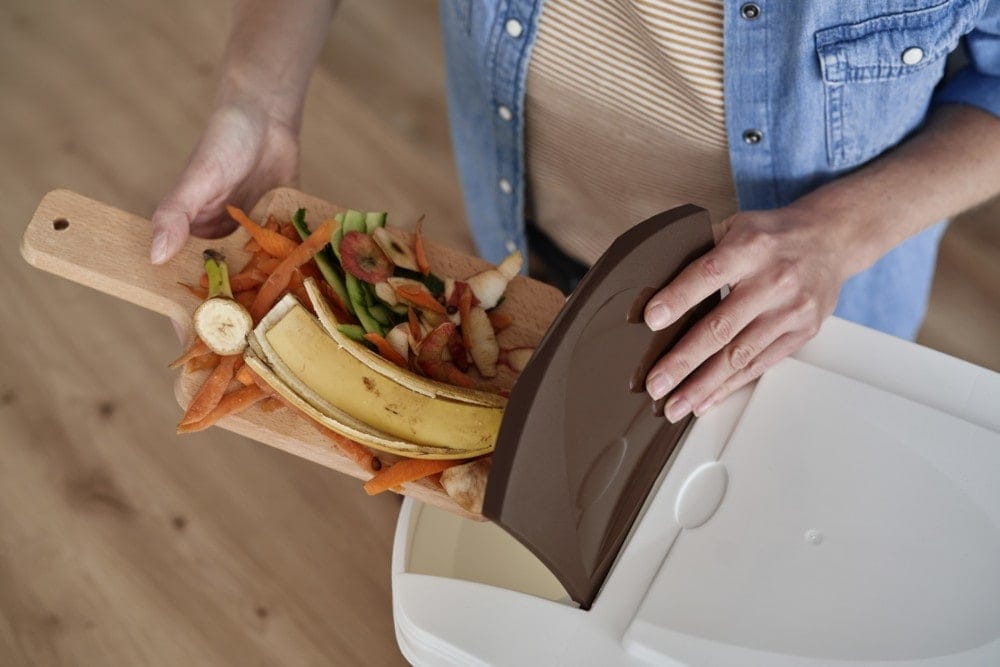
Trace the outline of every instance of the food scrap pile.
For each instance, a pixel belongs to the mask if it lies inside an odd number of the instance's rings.
[[[193,315],[197,339],[171,366],[190,372],[209,371],[177,429],[182,433],[201,430],[258,402],[264,412],[292,408],[325,434],[340,451],[372,475],[364,487],[372,495],[417,480],[443,488],[462,508],[480,513],[490,459],[507,397],[488,382],[502,364],[520,373],[534,348],[501,349],[496,333],[512,325],[512,317],[499,309],[509,282],[520,272],[523,259],[516,251],[499,265],[461,280],[435,274],[429,264],[419,219],[413,233],[386,226],[386,213],[349,210],[310,229],[302,208],[286,223],[272,218],[260,226],[237,208],[229,206],[229,215],[249,233],[249,261],[233,274],[221,254],[206,250],[200,284],[183,286],[203,301]]]

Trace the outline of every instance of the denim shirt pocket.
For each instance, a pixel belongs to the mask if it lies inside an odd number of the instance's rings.
[[[975,16],[982,11],[983,0],[951,0],[915,10],[879,16],[860,22],[821,29],[815,33],[815,43],[825,90],[825,116],[827,155],[830,166],[836,168],[854,167],[876,156],[897,143],[924,120],[934,88],[943,76],[947,54],[956,47],[962,35],[972,29]]]

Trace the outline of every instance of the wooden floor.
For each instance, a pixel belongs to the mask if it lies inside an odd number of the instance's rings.
[[[8,0],[0,5],[0,199],[8,212],[0,231],[0,534],[0,665],[401,664],[392,631],[388,561],[398,501],[391,497],[367,498],[354,480],[219,430],[178,439],[172,433],[178,415],[165,362],[177,353],[177,341],[165,320],[30,269],[17,256],[19,234],[44,191],[65,186],[136,212],[149,214],[178,172],[205,119],[228,18],[223,0],[113,1]],[[345,1],[311,87],[303,137],[303,190],[359,208],[387,208],[399,217],[427,211],[431,234],[460,247],[469,247],[448,145],[436,3],[431,0]],[[995,203],[956,223],[945,238],[930,316],[921,336],[926,344],[1000,370],[1000,204]]]

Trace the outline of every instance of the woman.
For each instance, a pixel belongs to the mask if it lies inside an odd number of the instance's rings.
[[[694,263],[650,301],[644,317],[652,329],[664,328],[705,297],[729,284],[732,292],[652,369],[646,388],[655,399],[670,394],[665,415],[672,420],[703,412],[804,344],[831,313],[907,338],[914,337],[923,314],[944,219],[1000,193],[1000,0],[901,0],[779,3],[769,0],[739,3],[703,0],[441,0],[452,134],[469,220],[481,254],[493,261],[532,240],[544,246],[548,239],[574,263],[589,264],[623,229],[653,213],[689,201],[705,206],[722,227],[717,248]],[[250,205],[266,190],[295,178],[299,127],[306,84],[337,2],[246,0],[238,3],[214,112],[185,172],[154,214],[153,262],[167,262],[191,233],[218,233],[224,202]],[[964,40],[969,64],[942,84],[946,56]]]

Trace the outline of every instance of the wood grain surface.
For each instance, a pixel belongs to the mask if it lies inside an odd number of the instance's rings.
[[[394,641],[389,584],[389,557],[398,500],[395,496],[367,497],[353,478],[217,428],[179,440],[172,433],[181,411],[169,396],[175,376],[162,365],[181,347],[162,316],[31,268],[17,254],[23,227],[46,192],[64,186],[147,218],[179,172],[207,116],[229,18],[226,0],[7,0],[0,4],[0,197],[5,221],[0,227],[0,616],[0,665],[403,665]],[[302,134],[302,190],[356,208],[383,208],[404,220],[428,213],[427,234],[451,247],[471,251],[447,134],[437,2],[433,0],[349,0],[342,3],[310,88]],[[922,343],[1000,370],[1000,200],[956,220],[945,236]]]
[[[178,323],[189,342],[193,337],[192,315],[200,301],[180,285],[197,283],[203,264],[201,253],[209,247],[221,252],[235,270],[250,258],[243,248],[249,237],[243,227],[218,239],[192,239],[171,262],[157,267],[147,261],[152,225],[148,220],[63,188],[48,193],[39,204],[21,239],[21,254],[32,266],[164,315]],[[365,481],[372,475],[346,456],[304,418],[290,409],[266,413],[257,404],[219,421],[218,426]],[[519,275],[509,284],[500,310],[511,315],[514,323],[497,336],[503,348],[535,347],[563,305],[565,297],[555,288]],[[278,188],[264,195],[249,216],[260,223],[270,216],[287,223],[298,208],[306,208],[306,219],[314,225],[346,209],[292,188]],[[487,261],[436,243],[426,244],[428,261],[437,275],[464,279],[491,266]],[[421,481],[403,485],[402,494],[470,518],[483,519],[461,508],[437,485]],[[208,374],[204,372],[178,373],[174,393],[181,406],[186,408]],[[490,384],[510,389],[516,377],[505,367]],[[387,462],[396,457],[379,456]],[[390,218],[390,226],[399,222]]]

